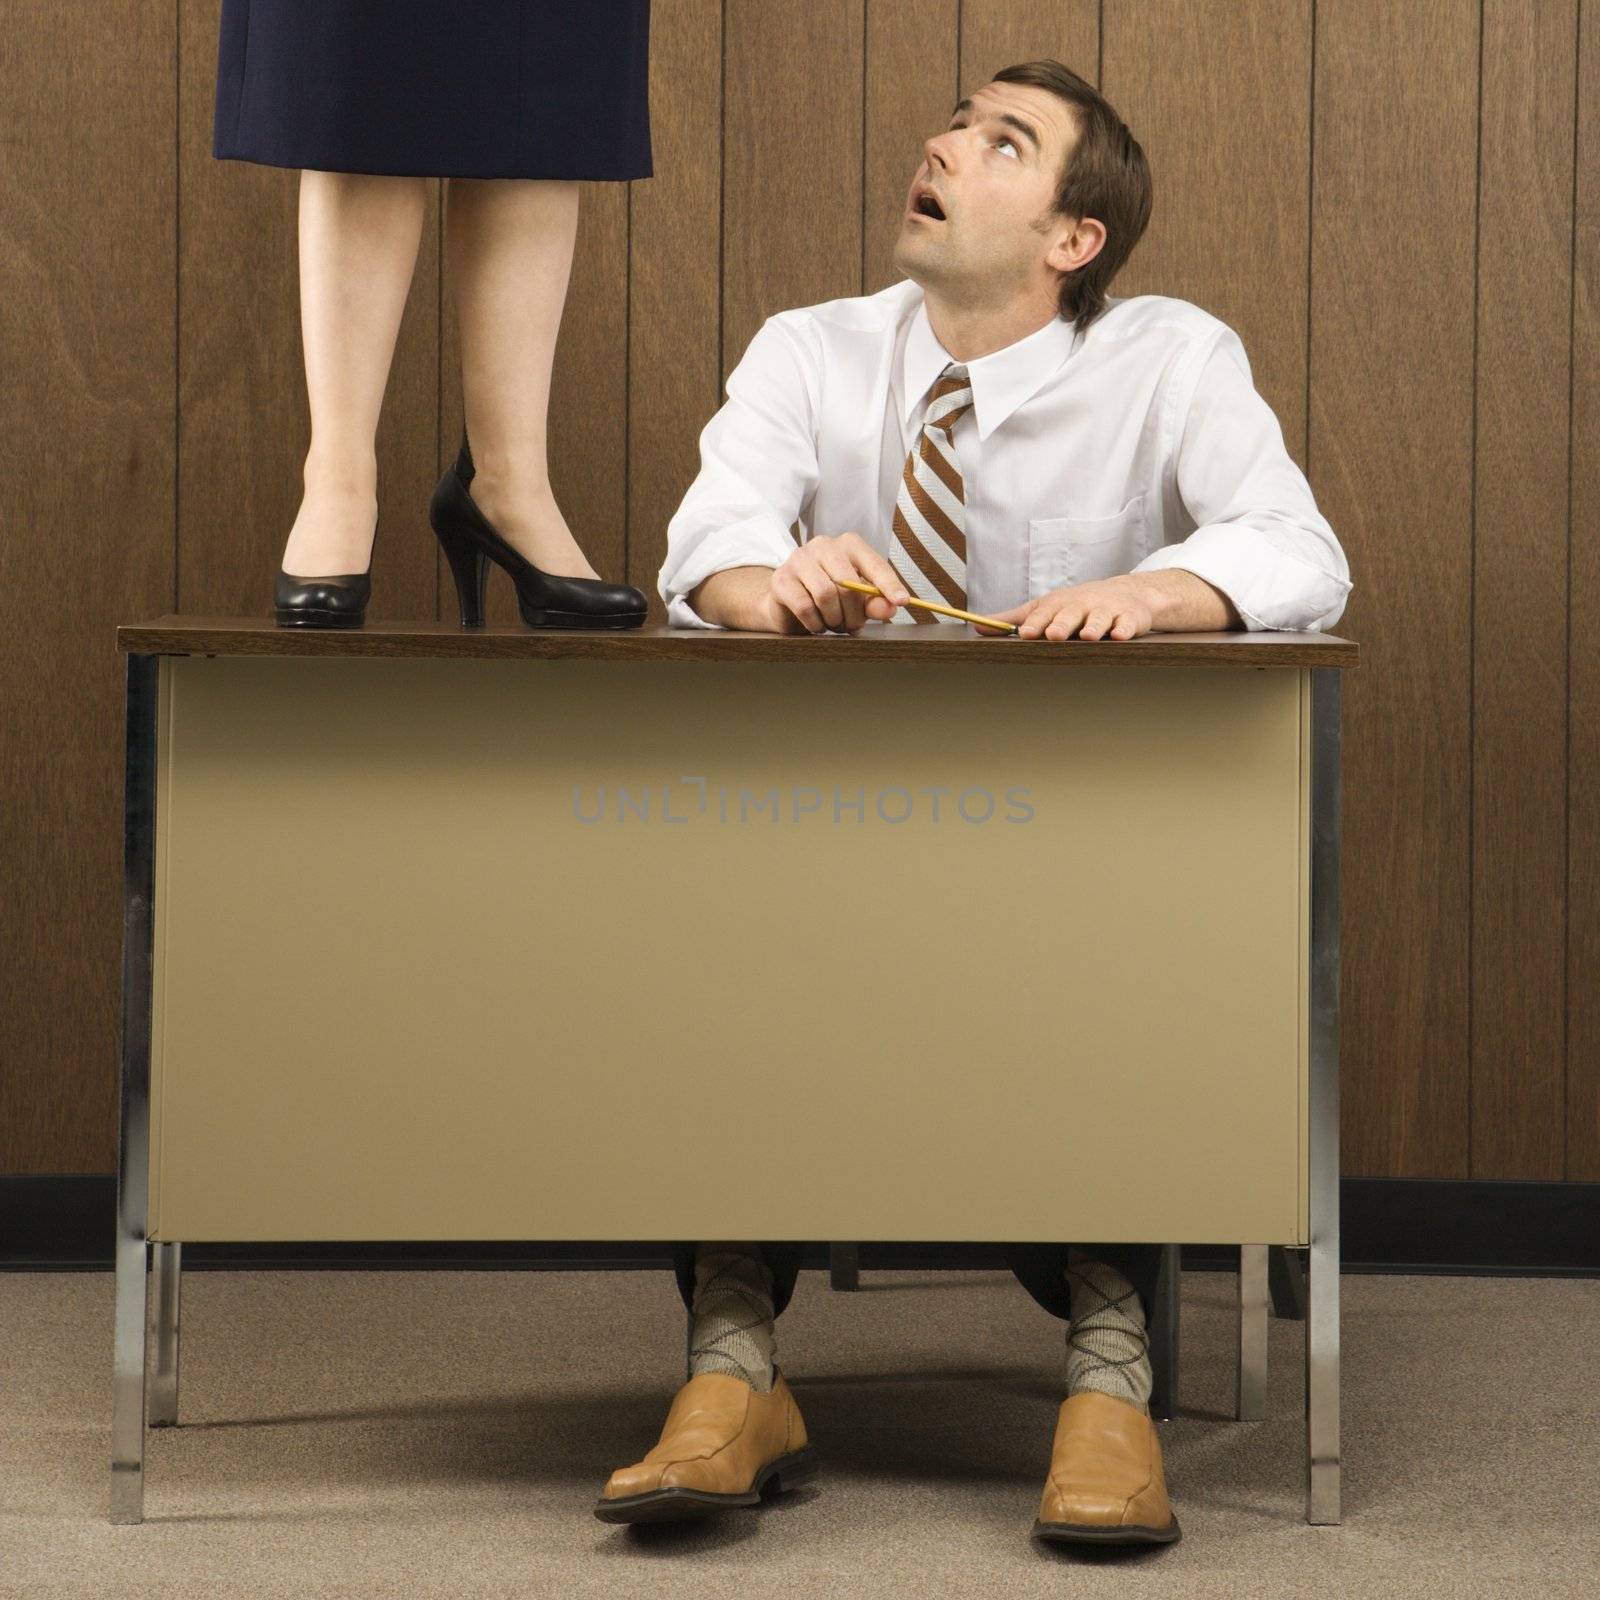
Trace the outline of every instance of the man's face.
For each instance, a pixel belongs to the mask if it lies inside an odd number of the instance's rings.
[[[1001,304],[1020,292],[1050,282],[1062,261],[1046,259],[1072,231],[1072,220],[1051,216],[1051,206],[1076,135],[1072,110],[1059,96],[1030,85],[996,82],[985,85],[957,107],[946,131],[926,141],[923,160],[912,180],[894,254],[895,265],[911,279],[957,303]]]

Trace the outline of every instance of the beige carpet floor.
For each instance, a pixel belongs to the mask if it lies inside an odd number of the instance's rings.
[[[1232,1276],[1191,1272],[1184,1283],[1180,1417],[1162,1427],[1163,1450],[1184,1541],[1130,1556],[1067,1554],[1029,1541],[1062,1381],[1062,1331],[1008,1276],[992,1273],[867,1274],[858,1294],[831,1293],[822,1274],[804,1274],[779,1342],[822,1465],[817,1483],[758,1509],[690,1530],[611,1528],[589,1514],[604,1475],[651,1445],[681,1369],[683,1320],[667,1273],[191,1273],[184,1279],[181,1426],[149,1434],[145,1524],[118,1528],[107,1523],[112,1279],[110,1274],[0,1275],[0,1594],[9,1597],[367,1597],[544,1596],[827,1597],[1080,1596],[1291,1597],[1562,1600],[1600,1595],[1600,1282],[1355,1276],[1344,1279],[1344,1524],[1312,1528],[1303,1521],[1302,1325],[1273,1321],[1268,1420],[1232,1421]]]

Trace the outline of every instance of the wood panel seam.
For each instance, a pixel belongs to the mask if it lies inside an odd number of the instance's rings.
[[[1303,424],[1305,475],[1309,484],[1313,474],[1311,406],[1312,402],[1313,301],[1313,280],[1315,253],[1316,87],[1316,65],[1318,18],[1318,0],[1310,0],[1310,20],[1308,76],[1306,243],[1306,281],[1304,407]]]
[[[1465,948],[1466,975],[1465,1020],[1466,1076],[1466,1162],[1469,1179],[1474,1167],[1475,1038],[1476,828],[1477,737],[1476,718],[1477,651],[1476,646],[1478,486],[1479,480],[1479,396],[1481,239],[1483,204],[1483,109],[1485,0],[1478,0],[1477,101],[1474,198],[1471,392],[1469,457],[1471,465],[1468,525],[1469,533],[1467,603],[1467,658],[1468,662],[1466,824],[1467,878]]]
[[[1563,1118],[1562,1171],[1567,1180],[1572,1178],[1571,1011],[1572,751],[1572,641],[1573,635],[1572,560],[1576,521],[1577,387],[1577,339],[1578,221],[1579,217],[1584,0],[1576,0],[1574,11],[1574,69],[1572,171],[1569,216],[1569,319],[1568,374],[1567,515],[1565,562],[1565,679],[1563,833],[1561,970],[1563,986],[1561,1104]]]
[[[182,300],[182,218],[181,155],[183,126],[181,104],[182,0],[174,0],[173,21],[173,76],[174,80],[173,179],[173,395],[171,427],[173,448],[172,561],[171,587],[173,611],[181,610],[180,582],[182,409],[181,404]]]

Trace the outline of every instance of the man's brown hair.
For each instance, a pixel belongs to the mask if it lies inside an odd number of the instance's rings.
[[[1039,87],[1056,95],[1071,106],[1077,141],[1061,175],[1053,208],[1058,215],[1099,220],[1106,228],[1106,238],[1098,254],[1082,268],[1062,274],[1059,299],[1060,314],[1083,329],[1106,308],[1107,289],[1144,232],[1152,209],[1152,180],[1144,152],[1116,111],[1093,86],[1057,60],[1042,59],[1009,66],[994,74],[994,81]]]

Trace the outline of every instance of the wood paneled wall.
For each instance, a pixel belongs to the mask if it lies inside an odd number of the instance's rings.
[[[1238,327],[1285,435],[1349,552],[1356,588],[1339,630],[1362,641],[1365,664],[1346,689],[1345,1165],[1351,1175],[1600,1180],[1600,379],[1600,0],[1286,0],[1269,7],[1204,0],[833,0],[780,8],[746,0],[676,0],[655,10],[651,93],[657,177],[637,184],[587,186],[550,428],[557,492],[596,566],[653,590],[668,518],[696,468],[696,437],[751,334],[773,310],[887,285],[896,217],[922,144],[960,96],[1008,61],[1053,53],[1100,83],[1150,152],[1158,192],[1152,227],[1116,289],[1190,297]],[[5,959],[0,965],[0,1172],[96,1172],[114,1167],[120,913],[120,664],[113,624],[165,610],[262,614],[294,510],[307,431],[297,315],[294,174],[210,158],[216,0],[101,0],[95,29],[46,0],[15,0],[0,35],[5,127],[0,192],[6,658],[0,681]],[[381,427],[375,613],[448,618],[452,601],[426,520],[426,500],[460,433],[456,346],[436,186]],[[496,620],[514,618],[504,582],[495,584]]]

